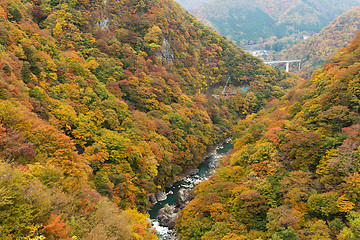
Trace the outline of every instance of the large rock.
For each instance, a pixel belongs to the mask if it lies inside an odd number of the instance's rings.
[[[178,209],[174,206],[170,206],[167,204],[162,208],[158,211],[158,220],[161,226],[164,226],[169,228],[172,229],[175,227],[175,220],[177,216],[177,213]]]
[[[194,196],[193,195],[193,191],[190,189],[181,188],[178,193],[176,199],[176,206],[177,208],[182,209],[192,200]]]
[[[155,195],[158,202],[163,201],[167,199],[167,196],[165,192],[159,191],[158,192],[157,191]]]

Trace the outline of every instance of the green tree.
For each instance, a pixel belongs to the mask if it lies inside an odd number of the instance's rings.
[[[318,194],[314,194],[309,197],[308,204],[310,212],[311,213],[315,216],[321,217],[327,219],[333,215],[339,212],[336,202],[338,198],[339,197],[337,193],[333,192],[327,192],[329,193]]]

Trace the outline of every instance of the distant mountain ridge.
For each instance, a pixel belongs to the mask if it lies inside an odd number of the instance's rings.
[[[194,9],[199,7],[205,3],[211,2],[211,0],[199,0],[195,1],[191,0],[177,0],[177,2],[181,4],[183,8],[187,9],[186,10],[190,11]]]
[[[360,28],[360,7],[356,7],[339,16],[319,33],[314,35],[308,39],[294,46],[285,54],[284,59],[295,58],[303,60],[301,69],[298,73],[303,77],[309,77],[313,71],[321,67],[325,60],[327,58],[342,48],[350,44],[356,33]]]
[[[204,23],[213,28],[223,35],[234,41],[241,46],[249,44],[260,43],[265,42],[274,36],[279,39],[285,38],[291,36],[295,38],[300,38],[304,35],[308,35],[318,32],[340,14],[352,8],[360,5],[360,0],[346,0],[341,2],[332,0],[321,1],[319,0],[286,0],[274,1],[256,0],[252,1],[246,0],[222,0],[218,1],[212,1],[204,4],[200,7],[190,11]]]

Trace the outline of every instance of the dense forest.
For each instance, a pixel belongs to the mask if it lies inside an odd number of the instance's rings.
[[[0,239],[156,239],[146,216],[150,204],[148,198],[172,182],[179,174],[200,163],[208,150],[231,134],[235,123],[249,114],[255,113],[267,103],[283,96],[286,89],[293,86],[299,79],[295,76],[271,68],[203,25],[172,0],[2,0],[0,4]],[[247,87],[248,91],[241,91],[234,97],[226,97],[220,93],[229,78],[232,89]],[[221,95],[213,98],[212,93]]]
[[[286,59],[302,59],[302,66],[300,72],[295,69],[292,71],[305,78],[310,76],[314,70],[321,68],[327,58],[331,56],[341,49],[347,46],[354,38],[356,33],[360,28],[360,7],[356,7],[341,15],[318,33],[313,35],[308,39],[297,44],[289,50],[285,52],[283,58]]]
[[[360,174],[360,147],[360,119],[359,115],[360,97],[360,82],[359,78],[360,62],[360,33],[358,33],[353,43],[327,60],[324,67],[314,72],[311,78],[300,86],[290,90],[282,99],[275,99],[257,113],[251,114],[237,123],[235,145],[233,153],[222,160],[221,167],[211,179],[202,183],[195,189],[196,197],[183,211],[177,227],[184,239],[256,239],[289,240],[302,239],[307,240],[326,239],[351,240],[360,239]]]

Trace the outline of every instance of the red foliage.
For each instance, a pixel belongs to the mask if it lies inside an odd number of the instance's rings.
[[[278,135],[275,134],[280,131],[281,131],[281,128],[280,127],[277,127],[273,128],[269,129],[269,130],[266,135],[269,140],[275,145],[278,146],[281,140]]]
[[[55,239],[68,240],[72,239],[68,236],[69,234],[69,226],[67,226],[67,222],[64,222],[61,220],[62,214],[59,215],[53,214],[52,213],[48,221],[48,225],[44,226],[43,231],[44,233],[49,235],[53,237]]]
[[[85,216],[89,214],[94,210],[94,206],[93,203],[89,203],[88,199],[84,198],[78,206],[79,211],[82,215],[86,215]]]
[[[342,128],[342,131],[345,132],[348,137],[348,138],[357,143],[359,143],[360,141],[360,124],[355,124],[357,125],[353,125],[349,127],[346,127]]]
[[[34,158],[36,154],[35,148],[33,143],[27,142],[26,141],[25,134],[18,130],[17,130],[10,128],[5,131],[3,127],[1,125],[0,132],[0,155],[1,155],[10,160],[14,160],[15,161],[21,159],[21,158],[30,159]]]

